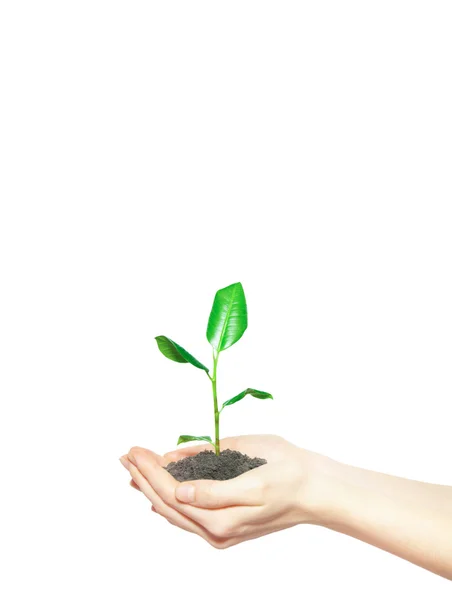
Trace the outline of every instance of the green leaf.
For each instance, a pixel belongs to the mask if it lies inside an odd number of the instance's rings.
[[[273,396],[269,393],[257,390],[250,388],[248,388],[236,396],[227,401],[223,403],[221,410],[225,407],[234,404],[242,399],[247,395],[250,395],[257,398],[262,399],[273,399]]]
[[[235,283],[217,291],[209,318],[206,335],[208,340],[213,348],[219,352],[228,348],[234,344],[241,338],[247,327],[248,322],[247,317],[247,309],[244,291],[241,283]]]
[[[207,442],[211,444],[215,447],[215,445],[212,441],[210,437],[211,436],[198,436],[184,435],[180,435],[178,440],[177,445],[187,442],[192,441],[203,441]]]
[[[205,370],[208,374],[209,369],[201,363],[177,343],[165,336],[158,336],[155,338],[162,354],[171,360],[181,363],[189,363],[198,368]]]

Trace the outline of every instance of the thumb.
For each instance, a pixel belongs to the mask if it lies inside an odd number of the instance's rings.
[[[175,494],[178,501],[202,508],[220,508],[230,506],[256,505],[261,503],[262,493],[262,487],[259,478],[246,474],[227,481],[201,480],[191,481],[182,483],[176,487]]]

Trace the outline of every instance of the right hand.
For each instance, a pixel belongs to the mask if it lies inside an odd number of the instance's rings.
[[[131,473],[136,485],[151,499],[155,511],[174,524],[199,534],[215,547],[224,548],[302,523],[319,523],[321,502],[318,474],[332,461],[325,457],[300,448],[278,436],[270,435],[253,435],[227,438],[221,441],[221,449],[229,448],[249,455],[262,457],[268,460],[266,464],[230,480],[223,481],[201,480],[179,483],[161,466],[210,448],[209,444],[194,446],[169,452],[162,459],[150,451],[142,448],[132,448],[126,458],[133,466]]]

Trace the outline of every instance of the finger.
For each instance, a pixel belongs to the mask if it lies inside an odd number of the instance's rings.
[[[175,494],[177,501],[201,508],[213,509],[234,506],[258,506],[262,504],[262,479],[251,472],[249,472],[232,479],[224,481],[206,480],[199,480],[182,483],[176,486]]]
[[[133,478],[129,483],[130,486],[135,489],[139,491],[141,491],[139,487],[133,480]]]
[[[125,455],[121,461],[128,469],[136,485],[140,490],[152,503],[152,511],[166,518],[168,522],[180,528],[200,536],[213,546],[217,548],[225,548],[229,546],[229,540],[221,539],[200,524],[165,503],[149,482],[143,475],[135,464],[136,458],[131,459],[135,462],[130,462]],[[132,457],[134,453],[146,458],[153,464],[157,464],[159,470],[163,472],[175,481],[160,465],[159,456],[148,450],[137,448],[131,449]],[[194,507],[186,507],[192,511],[201,511]]]
[[[201,508],[218,508],[230,506],[255,506],[261,504],[262,491],[261,476],[258,477],[251,471],[233,479],[225,481],[201,480],[187,482],[177,485],[176,481],[166,470],[162,469],[158,461],[159,456],[149,450],[135,447],[129,451],[128,460],[133,462],[163,500],[170,505],[198,521],[199,511],[188,511],[188,505]],[[265,466],[261,466],[259,471],[262,475]]]
[[[140,489],[152,503],[151,510],[156,513],[165,518],[169,523],[189,532],[194,533],[205,539],[208,543],[217,548],[225,548],[232,544],[228,540],[219,538],[203,527],[164,503],[152,487],[142,475],[135,465],[131,464],[130,468],[130,472]]]
[[[171,523],[185,530],[205,537],[205,532],[200,526],[193,522],[188,518],[178,512],[165,504],[146,479],[134,465],[130,463],[130,473],[135,483],[143,493],[152,503],[154,512],[156,512],[167,519]]]
[[[131,463],[127,460],[127,455],[124,455],[119,459],[122,465],[129,471],[130,471],[130,467]],[[129,482],[130,486],[138,491],[141,491],[139,487],[134,481],[132,478]]]
[[[195,533],[206,540],[210,544],[216,548],[226,548],[239,542],[245,530],[241,521],[252,522],[252,515],[247,512],[256,509],[248,507],[231,507],[225,509],[221,519],[212,511],[181,504],[186,511],[191,511],[198,520],[194,520],[165,503],[159,494],[144,476],[135,464],[128,461],[130,474],[138,487],[152,503],[152,511],[166,518],[170,523],[190,532]],[[157,463],[157,455],[149,451],[134,448],[131,452],[136,455],[145,456],[150,464]],[[168,475],[162,468],[158,469]],[[170,475],[169,480],[174,480]],[[203,519],[198,519],[200,514]],[[135,455],[133,459],[137,463]]]
[[[164,502],[169,505],[175,507],[178,503],[175,497],[175,493],[176,481],[161,465],[156,454],[149,450],[137,447],[133,447],[129,452],[127,456],[127,462],[131,465],[136,467],[140,473],[149,483]]]
[[[136,447],[129,451],[128,458],[129,462],[138,469],[142,476],[144,476],[150,485],[165,504],[171,507],[202,526],[205,527],[207,515],[202,515],[203,509],[184,503],[178,501],[175,494],[177,482],[167,471],[160,466],[157,460],[157,456],[151,451]]]
[[[222,539],[234,537],[255,514],[248,514],[259,505],[260,496],[255,492],[262,489],[257,480],[251,473],[228,482],[210,481],[203,481],[191,482],[183,485],[198,485],[199,492],[197,504],[195,495],[191,504],[190,498],[183,496],[185,501],[181,502],[176,497],[175,491],[177,483],[169,473],[158,465],[151,451],[145,451],[139,448],[132,448],[128,455],[164,503],[181,513],[200,526],[212,537],[216,539]],[[218,514],[208,508],[223,508],[224,514]],[[222,487],[232,483],[233,487]],[[217,496],[212,496],[212,492],[216,492]],[[234,506],[238,504],[243,506]]]
[[[129,470],[130,463],[128,459],[127,455],[124,455],[120,457],[119,460],[125,469]]]

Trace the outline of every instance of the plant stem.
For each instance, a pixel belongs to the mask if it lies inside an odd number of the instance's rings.
[[[215,351],[213,354],[213,374],[211,379],[212,383],[212,388],[214,404],[215,426],[215,452],[218,457],[220,453],[219,421],[220,411],[218,411],[217,388],[216,384],[217,382],[217,366],[219,355],[219,351],[215,356]]]

